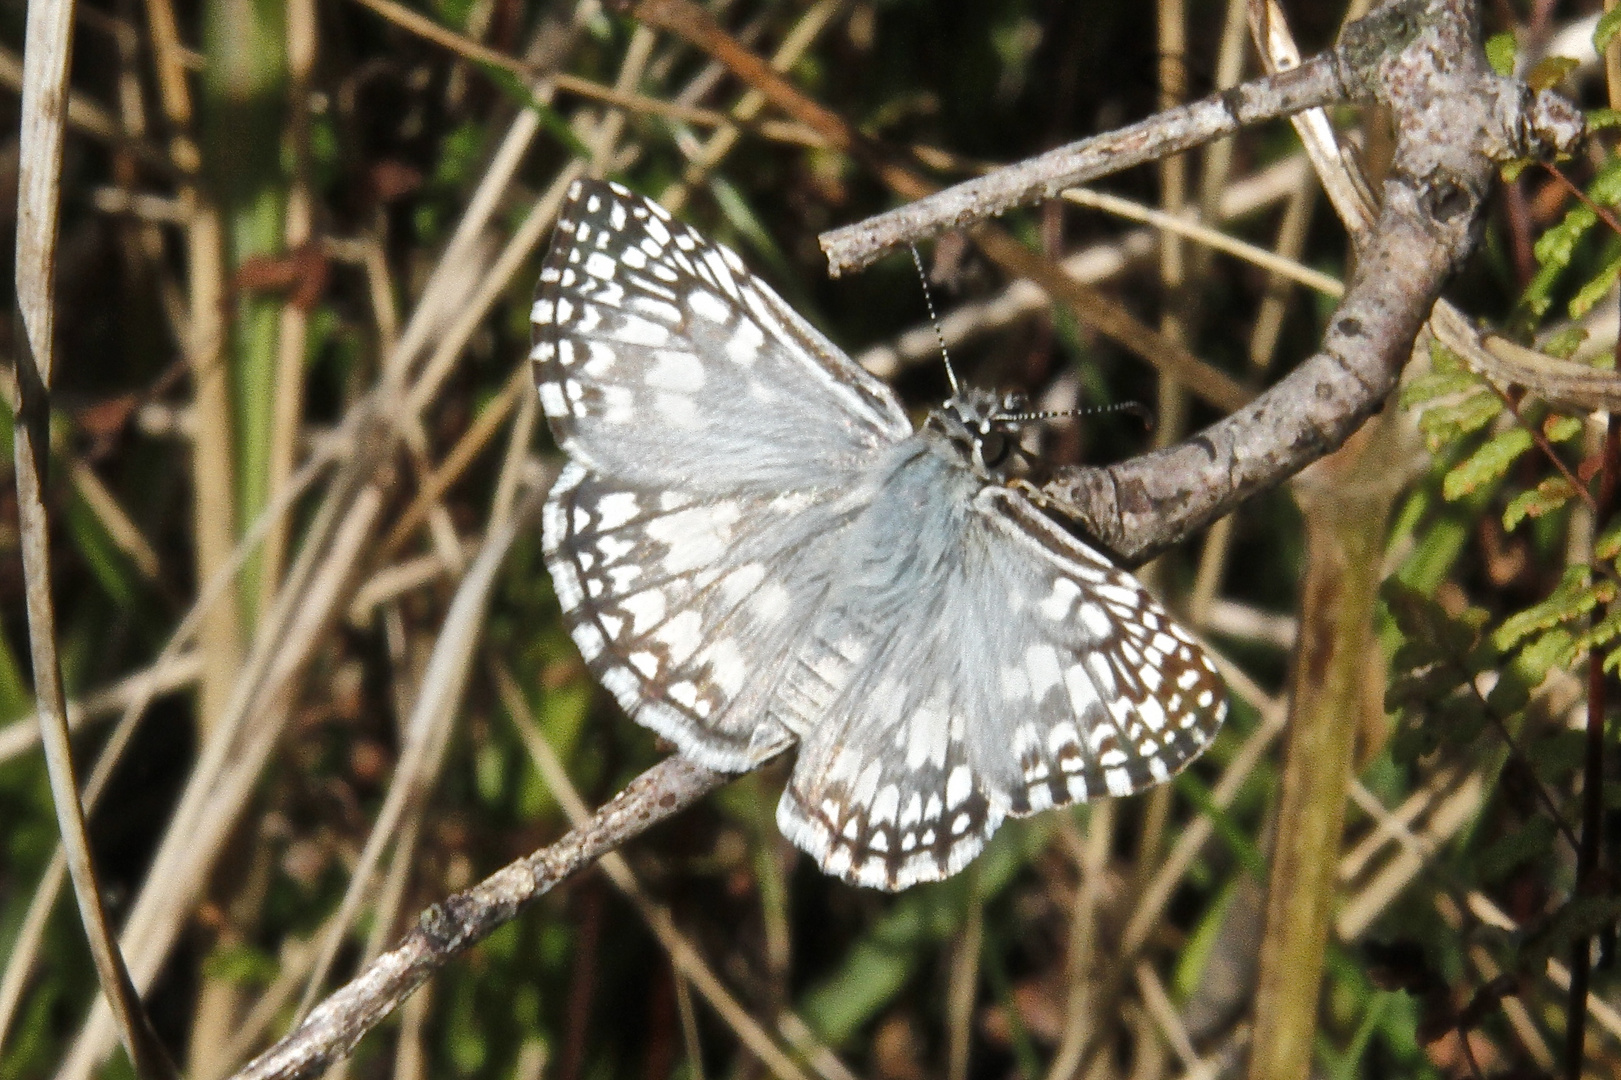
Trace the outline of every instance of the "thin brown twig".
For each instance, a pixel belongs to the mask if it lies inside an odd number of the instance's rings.
[[[634,112],[649,114],[707,127],[716,127],[740,123],[736,119],[714,110],[679,103],[606,86],[578,76],[562,72],[544,73],[535,65],[484,45],[450,29],[393,0],[355,0],[401,28],[441,46],[474,63],[496,68],[526,80],[544,79],[560,91]],[[821,138],[801,125],[766,122],[757,126],[758,134],[769,139],[809,146],[826,145]]]
[[[985,223],[974,230],[973,238],[978,247],[1007,273],[1033,281],[1054,298],[1063,301],[1085,323],[1178,380],[1223,411],[1235,410],[1250,400],[1252,394],[1220,370],[1205,363],[1184,346],[1140,321],[1119,303],[1069,276],[1053,261],[1034,254],[1001,229]],[[846,152],[874,172],[901,197],[917,200],[934,190],[934,184],[905,167],[885,149],[863,136],[836,114],[802,92],[775,69],[727,34],[706,11],[687,0],[646,0],[633,6],[635,17],[679,35],[721,63],[777,107],[818,132],[836,149]]]
[[[1614,234],[1621,235],[1621,222],[1610,210],[1595,201],[1577,185],[1553,161],[1541,161],[1541,166],[1601,220],[1605,223]]]

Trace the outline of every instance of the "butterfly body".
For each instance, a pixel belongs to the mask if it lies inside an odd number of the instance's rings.
[[[1136,581],[1060,527],[1009,482],[1021,403],[972,388],[952,398],[915,431],[897,400],[750,275],[731,251],[706,241],[653,204],[617,186],[583,181],[570,194],[536,295],[534,369],[552,432],[571,459],[549,497],[543,526],[548,564],[569,628],[588,664],[629,713],[708,768],[743,771],[798,742],[799,758],[777,814],[784,833],[829,871],[859,884],[894,889],[956,873],[1005,818],[1105,794],[1121,795],[1168,777],[1204,747],[1225,714],[1224,694],[1208,658]]]

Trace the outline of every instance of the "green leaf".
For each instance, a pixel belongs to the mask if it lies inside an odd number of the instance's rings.
[[[1572,58],[1560,56],[1545,56],[1534,65],[1524,74],[1524,81],[1535,90],[1546,90],[1557,86],[1565,81],[1572,72],[1579,68],[1579,61]]]
[[[1549,630],[1574,618],[1587,614],[1600,603],[1608,603],[1615,595],[1615,583],[1605,579],[1589,584],[1590,572],[1588,566],[1574,566],[1567,569],[1561,582],[1546,599],[1506,619],[1492,635],[1493,643],[1505,651],[1535,632]]]
[[[1500,479],[1520,456],[1532,447],[1533,440],[1529,430],[1516,426],[1503,431],[1490,438],[1462,462],[1449,471],[1442,482],[1443,497],[1449,501],[1454,501]]]
[[[1571,319],[1579,319],[1583,317],[1608,294],[1621,272],[1621,249],[1617,249],[1595,276],[1586,282],[1568,304],[1568,312]]]
[[[1513,76],[1517,46],[1513,32],[1504,32],[1491,36],[1485,44],[1485,51],[1489,64],[1497,74],[1506,78]]]
[[[1601,560],[1609,560],[1621,555],[1621,516],[1617,516],[1602,530],[1594,542],[1594,557]]]
[[[1512,532],[1526,517],[1539,518],[1558,509],[1578,494],[1575,488],[1563,475],[1544,480],[1534,489],[1519,493],[1504,510],[1503,521],[1505,529]]]
[[[1472,373],[1465,371],[1433,371],[1413,379],[1402,387],[1400,394],[1400,405],[1405,408],[1411,408],[1437,398],[1480,389],[1482,381]]]
[[[1578,203],[1569,209],[1561,221],[1544,232],[1535,243],[1533,249],[1537,262],[1545,268],[1562,268],[1568,264],[1578,243],[1597,222],[1597,214],[1584,203]]]
[[[1612,158],[1603,165],[1588,188],[1588,194],[1594,202],[1607,206],[1621,202],[1621,158]]]
[[[1446,346],[1437,337],[1432,337],[1429,346],[1429,354],[1431,365],[1434,371],[1441,373],[1455,373],[1469,370],[1460,355]]]
[[[1615,611],[1607,615],[1574,637],[1571,644],[1571,655],[1565,660],[1567,664],[1576,658],[1577,654],[1585,653],[1591,649],[1602,648],[1621,635],[1621,611]]]
[[[1499,175],[1504,183],[1514,183],[1527,168],[1536,163],[1534,159],[1526,158],[1517,158],[1504,162],[1499,169]]]
[[[1549,336],[1539,347],[1541,352],[1562,360],[1570,359],[1589,336],[1588,328],[1581,326],[1569,326]]]
[[[1564,442],[1574,438],[1583,431],[1583,422],[1574,417],[1557,414],[1551,414],[1543,420],[1543,433],[1548,440],[1555,443]]]
[[[1436,407],[1425,412],[1419,420],[1419,426],[1432,453],[1437,452],[1452,442],[1491,423],[1504,409],[1503,402],[1495,393],[1484,391],[1466,397],[1459,401]]]
[[[1621,25],[1621,6],[1605,11],[1596,24],[1593,34],[1593,42],[1595,50],[1600,56],[1604,54],[1611,40]],[[1589,124],[1591,127],[1591,119],[1589,115]]]
[[[1587,111],[1584,118],[1590,131],[1596,131],[1621,126],[1621,110],[1606,108],[1596,108]],[[1613,11],[1605,16],[1608,17]]]
[[[1514,668],[1528,683],[1537,684],[1547,677],[1548,672],[1554,668],[1563,666],[1562,657],[1568,653],[1571,634],[1562,627],[1557,627],[1538,637],[1520,651],[1514,662]]]

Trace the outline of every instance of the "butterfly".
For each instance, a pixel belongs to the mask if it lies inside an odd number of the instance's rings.
[[[798,742],[798,758],[776,812],[780,830],[831,875],[888,891],[953,875],[974,858],[1004,819],[1105,795],[1121,796],[1169,778],[1206,747],[1226,715],[1226,692],[1207,654],[1135,580],[1061,526],[1010,473],[1010,450],[1025,419],[1015,399],[972,389],[956,394],[915,429],[895,396],[790,308],[727,247],[709,242],[657,205],[619,185],[581,179],[569,189],[536,290],[532,362],[543,411],[567,460],[543,513],[544,554],[567,626],[587,665],[628,714],[710,770],[747,771]]]

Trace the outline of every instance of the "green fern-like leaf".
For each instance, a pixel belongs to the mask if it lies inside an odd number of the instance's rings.
[[[1560,508],[1577,495],[1577,489],[1562,475],[1543,480],[1536,488],[1522,492],[1514,497],[1504,511],[1503,520],[1505,530],[1514,531],[1524,519],[1541,517]]]
[[[1581,434],[1584,425],[1578,418],[1553,413],[1543,420],[1543,433],[1550,442],[1558,443],[1570,440]]]
[[[1449,501],[1454,501],[1500,479],[1520,456],[1533,446],[1532,434],[1518,426],[1500,432],[1489,439],[1462,462],[1448,472],[1443,481],[1443,496]]]
[[[1621,556],[1621,515],[1609,523],[1600,533],[1594,542],[1594,557],[1601,560],[1610,560]]]
[[[1621,272],[1621,244],[1611,243],[1613,250],[1604,265],[1594,277],[1585,283],[1568,304],[1568,312],[1571,319],[1579,319],[1584,316],[1609,293]]]
[[[1574,637],[1567,655],[1561,661],[1567,665],[1591,649],[1602,648],[1621,636],[1621,611],[1611,613]]]
[[[1513,75],[1517,45],[1513,32],[1503,32],[1491,36],[1487,41],[1484,48],[1489,64],[1497,74],[1506,78]]]
[[[1432,453],[1438,452],[1451,443],[1486,426],[1499,416],[1504,408],[1502,400],[1494,393],[1482,391],[1426,411],[1419,419],[1419,426]]]
[[[1549,336],[1539,347],[1542,352],[1557,359],[1565,360],[1571,358],[1589,336],[1589,331],[1585,326],[1576,325],[1566,327]]]
[[[1434,371],[1415,378],[1401,388],[1400,403],[1404,408],[1412,408],[1440,398],[1480,389],[1482,384],[1478,377],[1468,371]]]
[[[1550,630],[1573,619],[1590,613],[1597,605],[1609,603],[1616,595],[1616,584],[1608,578],[1590,582],[1590,569],[1586,566],[1575,566],[1567,569],[1558,587],[1544,600],[1506,619],[1491,636],[1494,644],[1505,652],[1536,632]]]
[[[1621,111],[1609,108],[1597,108],[1586,111],[1585,118],[1589,131],[1601,130],[1621,125]]]
[[[1556,627],[1535,638],[1521,650],[1515,658],[1513,668],[1529,684],[1540,684],[1552,669],[1563,666],[1562,659],[1568,652],[1571,633],[1563,627]]]
[[[1593,35],[1593,41],[1595,52],[1602,56],[1606,50],[1609,43],[1617,31],[1621,29],[1621,8],[1612,8],[1601,16],[1595,27]]]

